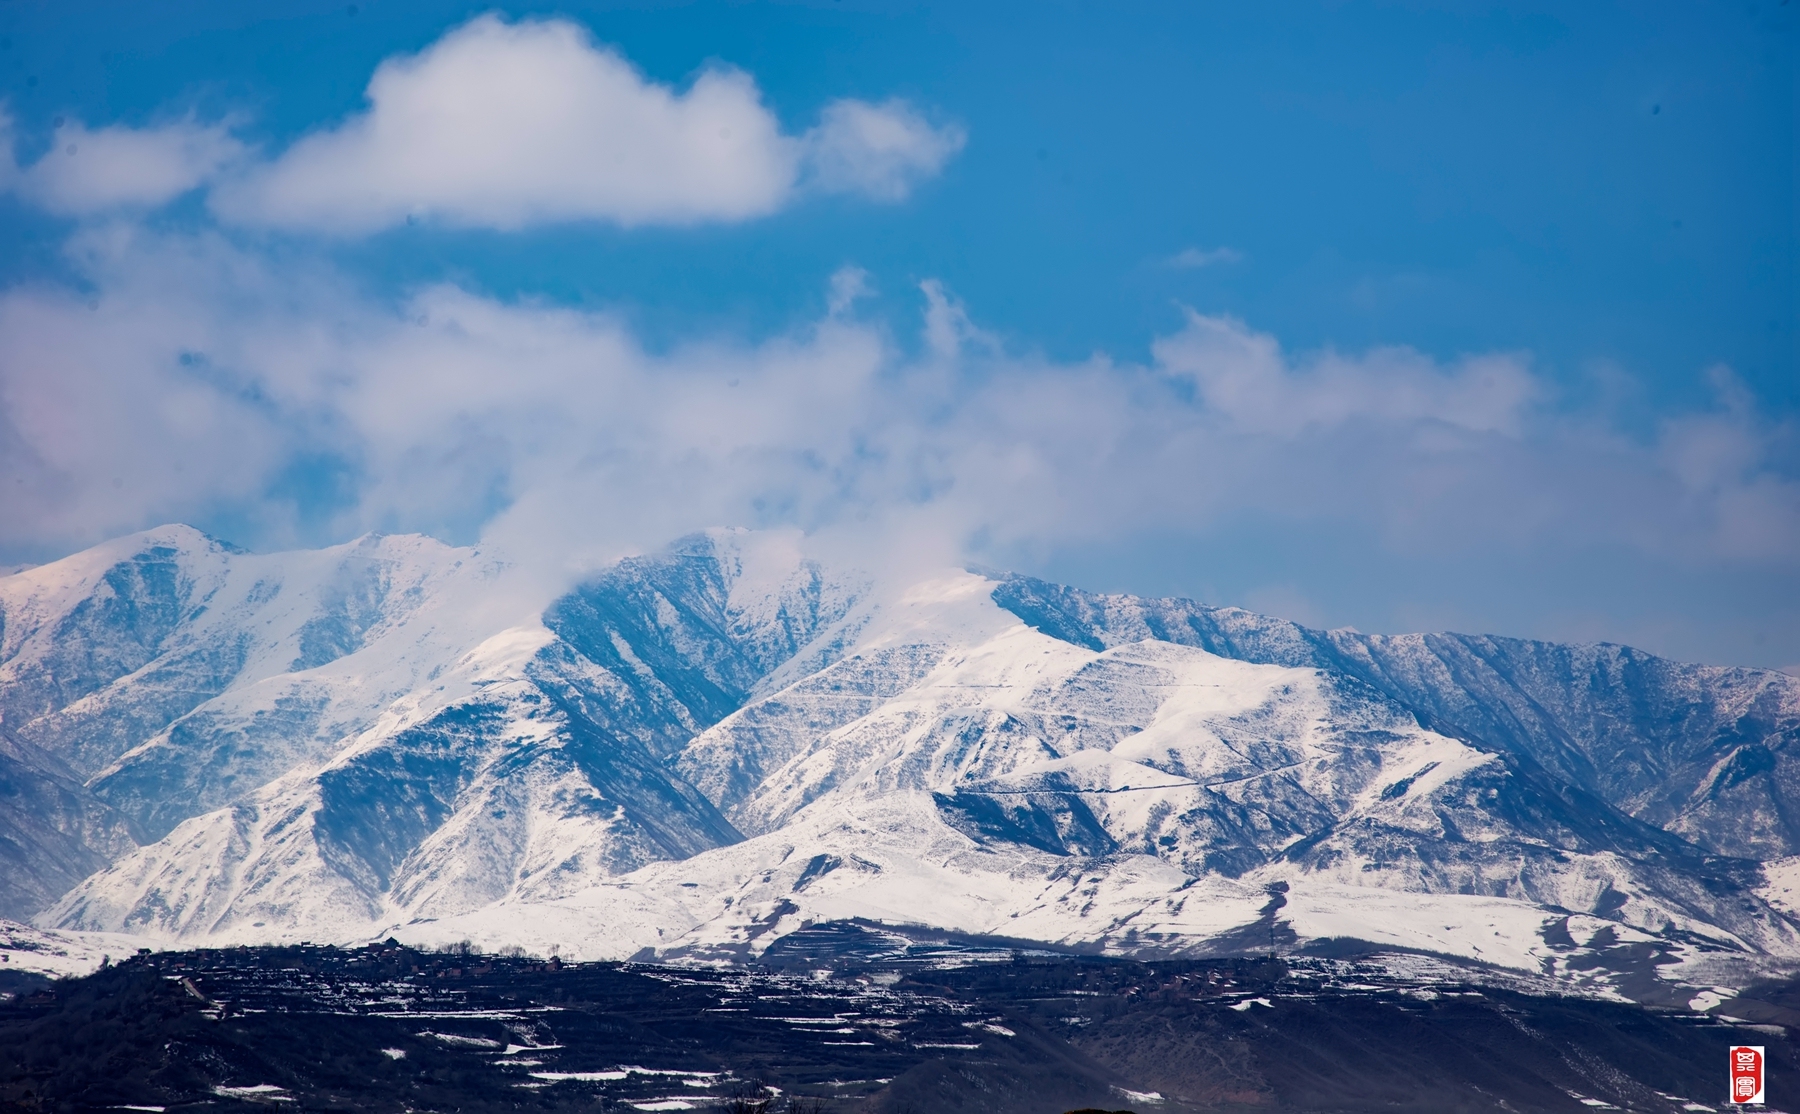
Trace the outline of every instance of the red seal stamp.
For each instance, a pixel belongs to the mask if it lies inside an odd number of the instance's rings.
[[[1733,1046],[1730,1050],[1730,1102],[1734,1104],[1764,1104],[1765,1065],[1764,1046]]]

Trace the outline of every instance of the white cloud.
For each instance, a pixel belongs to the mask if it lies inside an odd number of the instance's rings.
[[[952,364],[961,358],[967,350],[991,356],[1000,353],[1001,343],[997,337],[975,325],[962,302],[951,295],[938,279],[927,279],[919,285],[925,300],[922,335],[926,351],[934,362]]]
[[[852,265],[845,265],[832,274],[829,281],[827,303],[829,315],[835,317],[847,312],[857,301],[874,293],[866,269]]]
[[[417,55],[391,58],[378,67],[367,89],[368,111],[298,141],[277,159],[219,187],[212,200],[221,216],[236,222],[346,234],[365,233],[412,219],[507,230],[549,222],[597,220],[628,226],[743,220],[770,214],[795,198],[804,168],[818,187],[897,201],[920,178],[935,173],[963,142],[960,131],[932,128],[899,101],[877,106],[846,100],[827,106],[821,125],[800,139],[784,133],[749,75],[725,67],[707,68],[683,91],[648,80],[617,52],[594,44],[584,29],[563,20],[506,21],[488,14],[454,30]]]
[[[1290,366],[1274,337],[1252,331],[1234,317],[1210,317],[1188,311],[1187,328],[1155,343],[1155,356],[1168,371],[1193,381],[1209,408],[1230,418],[1243,431],[1291,434],[1360,420],[1387,425],[1424,421],[1439,422],[1466,429],[1517,432],[1527,407],[1537,398],[1540,388],[1522,358],[1498,353],[1468,358],[1445,370],[1412,349],[1379,348],[1355,358],[1328,351],[1313,356],[1304,366]]]
[[[1793,558],[1800,535],[1800,500],[1795,479],[1767,468],[1769,461],[1800,458],[1800,429],[1766,420],[1757,412],[1747,388],[1727,367],[1716,366],[1707,373],[1718,403],[1712,411],[1670,417],[1662,423],[1657,449],[1658,464],[1677,481],[1680,501],[1686,505],[1708,507],[1717,543],[1735,552],[1762,558]]]
[[[49,287],[14,288],[0,298],[0,478],[0,529],[13,545],[51,538],[74,539],[135,529],[149,506],[178,517],[203,516],[229,505],[253,506],[264,497],[270,478],[302,449],[295,409],[270,403],[266,384],[283,357],[265,349],[251,363],[241,353],[265,336],[269,307],[281,298],[266,272],[212,241],[167,243],[151,258],[134,238],[111,227],[86,235],[72,254],[76,264],[108,288],[99,299]]]
[[[958,126],[934,127],[903,101],[891,100],[879,105],[845,99],[827,105],[820,124],[804,136],[807,160],[814,187],[829,192],[859,193],[878,200],[895,201],[904,199],[919,181],[935,176],[966,143],[966,133]]]
[[[1242,252],[1227,245],[1212,249],[1187,248],[1168,259],[1168,266],[1180,269],[1190,269],[1201,268],[1218,264],[1227,264],[1241,261],[1244,257]]]
[[[13,165],[11,120],[0,115],[0,142],[5,145],[6,179],[24,198],[53,213],[81,216],[121,209],[145,209],[160,206],[205,184],[226,167],[243,157],[244,149],[222,124],[202,125],[192,120],[138,129],[114,125],[91,131],[78,120],[58,123],[49,150],[27,168]]]
[[[159,238],[119,225],[86,231],[71,251],[99,298],[34,287],[0,295],[0,549],[30,558],[164,519],[236,521],[233,539],[260,546],[307,540],[306,515],[328,515],[318,532],[338,539],[369,528],[476,534],[557,562],[581,564],[711,524],[791,525],[1000,564],[1060,548],[1181,533],[1198,537],[1254,513],[1312,525],[1322,537],[1358,529],[1396,552],[1509,554],[1546,562],[1596,550],[1709,570],[1755,567],[1789,579],[1800,541],[1800,484],[1791,477],[1797,431],[1763,417],[1722,375],[1720,405],[1672,419],[1651,439],[1624,436],[1597,414],[1558,413],[1526,360],[1503,354],[1441,362],[1408,350],[1286,355],[1274,339],[1233,320],[1194,314],[1155,344],[1151,363],[1059,362],[1008,353],[940,284],[925,283],[919,357],[890,340],[890,323],[846,316],[846,298],[866,280],[851,270],[833,278],[833,310],[807,326],[760,342],[717,340],[652,352],[615,316],[432,287],[391,308],[326,269],[271,264],[214,236]],[[338,494],[305,493],[304,472],[321,460],[344,477]]]

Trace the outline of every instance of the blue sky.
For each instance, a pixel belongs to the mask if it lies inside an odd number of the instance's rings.
[[[899,4],[457,6],[425,3],[104,5],[14,1],[0,8],[0,73],[16,163],[0,206],[1,459],[15,476],[0,561],[39,561],[121,531],[180,517],[254,547],[334,542],[366,529],[423,529],[457,540],[558,535],[571,553],[611,553],[708,520],[931,537],[947,552],[1108,589],[1184,594],[1371,630],[1451,628],[1632,642],[1688,658],[1779,666],[1800,663],[1800,378],[1796,349],[1795,16],[1780,0],[1734,4],[903,5]],[[412,142],[400,99],[449,103],[517,58],[539,88],[512,109],[545,136],[506,175],[434,162],[509,136],[445,117],[442,143]],[[654,163],[657,128],[686,129],[704,113],[662,113],[709,82],[755,140],[710,171],[676,159],[657,178],[614,183],[612,167]],[[491,360],[455,385],[434,377],[446,353],[395,323],[442,318]],[[582,58],[628,62],[639,84],[615,103]],[[385,61],[400,78],[390,103],[370,115],[370,78]],[[599,120],[612,111],[638,121],[614,156]],[[599,526],[573,533],[550,507],[582,508]],[[684,443],[718,409],[727,429]],[[561,27],[574,47],[515,31]],[[492,394],[524,359],[538,370]]]

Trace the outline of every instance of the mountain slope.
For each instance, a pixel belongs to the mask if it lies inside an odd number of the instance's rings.
[[[417,687],[442,656],[475,642],[465,615],[470,598],[499,573],[497,565],[423,537],[368,538],[326,550],[267,555],[242,554],[185,527],[167,527],[125,539],[0,582],[0,720],[13,734],[61,760],[153,840],[182,820],[245,794],[303,762],[318,760],[371,722],[385,704]],[[370,649],[348,667],[344,657]]]
[[[53,752],[85,778],[162,726],[223,689],[240,666],[235,634],[207,653],[191,646],[171,655],[168,644],[219,586],[231,554],[227,548],[186,527],[168,527],[113,541],[72,557],[0,580],[0,720],[12,734]]]
[[[22,918],[50,904],[63,893],[137,845],[127,819],[93,796],[64,764],[35,747],[0,731],[0,918]]]

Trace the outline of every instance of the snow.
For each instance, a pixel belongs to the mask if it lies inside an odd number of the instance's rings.
[[[1713,987],[1694,996],[1688,1003],[1688,1008],[1696,1012],[1706,1012],[1736,996],[1736,992],[1730,988],[1722,987]]]
[[[1791,916],[1800,917],[1800,856],[1791,856],[1763,863],[1763,870],[1765,881],[1756,893],[1772,906]]]
[[[22,972],[56,978],[88,975],[109,959],[120,960],[145,947],[154,947],[155,942],[143,937],[114,933],[48,931],[0,918],[0,971]]]
[[[777,937],[804,924],[854,917],[897,925],[918,925],[1126,952],[1131,940],[1199,940],[1253,920],[1266,897],[1260,889],[1217,879],[1196,880],[1150,856],[1130,856],[1112,868],[1070,872],[1068,859],[1029,850],[991,850],[944,824],[927,793],[908,792],[831,808],[816,808],[785,830],[678,862],[653,864],[612,882],[557,901],[516,906],[507,902],[460,917],[379,927],[408,943],[432,946],[468,939],[488,948],[515,941],[530,951],[584,960],[629,958],[645,951],[664,956],[751,957]],[[841,865],[797,885],[814,855],[835,856]]]
[[[8,619],[4,632],[0,632],[0,658],[10,662],[23,658],[29,661],[28,644],[44,645],[55,638],[55,621],[73,612],[80,603],[106,591],[101,586],[104,576],[117,565],[151,548],[169,547],[193,567],[190,574],[206,580],[206,572],[215,575],[223,556],[209,538],[190,527],[175,524],[114,539],[62,560],[30,568],[0,579],[0,607]]]
[[[213,1093],[222,1097],[281,1102],[292,1102],[292,1098],[285,1094],[285,1088],[265,1083],[245,1086],[235,1086],[217,1085],[212,1088]]]
[[[1302,877],[1294,879],[1281,915],[1303,941],[1343,938],[1467,958],[1510,968],[1537,971],[1551,954],[1543,940],[1543,931],[1555,917],[1539,906],[1521,901],[1456,894],[1419,894],[1341,885]]]
[[[431,1031],[423,1031],[416,1035],[433,1038],[443,1043],[454,1046],[490,1049],[499,1049],[503,1047],[503,1042],[485,1038],[472,1037],[467,1035],[435,1032]]]

